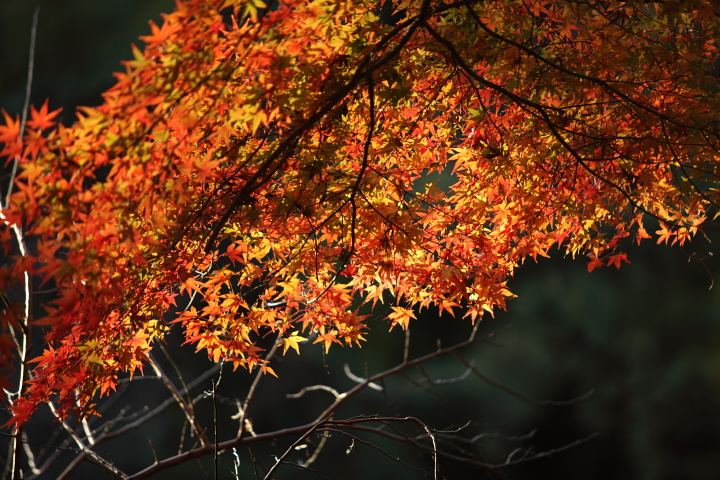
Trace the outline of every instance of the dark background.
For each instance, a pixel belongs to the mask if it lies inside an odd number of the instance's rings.
[[[521,436],[537,428],[533,438],[521,442],[489,438],[480,441],[481,452],[489,462],[502,463],[509,452],[519,446],[540,451],[560,447],[598,431],[596,439],[561,453],[496,473],[440,459],[445,478],[576,479],[720,479],[720,285],[710,289],[714,279],[720,283],[719,263],[707,255],[715,247],[702,237],[684,249],[647,242],[640,247],[627,243],[631,263],[618,270],[607,268],[588,273],[584,259],[565,259],[555,250],[552,259],[524,265],[510,285],[519,298],[510,300],[507,311],[482,321],[484,334],[508,325],[513,326],[498,339],[502,347],[481,344],[464,352],[484,374],[532,397],[543,399],[569,399],[594,389],[594,394],[582,402],[568,407],[532,406],[471,376],[461,383],[436,388],[443,398],[429,394],[400,376],[387,382],[387,397],[370,390],[339,412],[336,419],[356,414],[417,415],[435,429],[472,422],[466,431],[469,436],[484,432]],[[121,70],[120,60],[131,58],[130,44],[149,31],[147,20],[161,21],[159,14],[174,7],[171,0],[56,0],[52,1],[4,0],[0,3],[0,107],[15,116],[23,105],[32,13],[40,4],[32,103],[39,106],[48,97],[52,108],[64,107],[63,122],[72,123],[74,106],[101,103],[101,92],[115,83],[111,72]],[[273,365],[281,379],[264,378],[250,414],[257,432],[301,424],[317,415],[329,402],[330,394],[315,391],[296,401],[283,398],[305,386],[323,382],[342,391],[354,385],[341,371],[346,361],[358,375],[377,372],[401,361],[404,335],[399,329],[387,334],[388,323],[379,319],[370,322],[372,332],[362,349],[333,347],[325,358],[319,345],[303,345],[301,358],[291,352]],[[183,421],[176,405],[141,429],[100,448],[128,473],[136,471],[153,462],[149,436],[162,458],[177,450]],[[423,478],[422,474],[406,469],[372,449],[360,445],[352,455],[345,455],[349,440],[333,436],[312,468],[329,479]],[[467,321],[425,312],[412,326],[411,357],[432,351],[440,337],[444,346],[466,337],[471,329]],[[155,406],[167,397],[167,390],[151,381],[134,382],[95,425],[113,417],[121,407]],[[171,341],[168,346],[188,380],[210,367],[204,356]],[[252,376],[227,368],[218,393],[230,399],[244,397]],[[430,459],[412,449],[379,440],[378,445],[414,466],[431,469]],[[57,427],[46,412],[39,412],[28,429],[38,442],[51,442],[51,431]],[[457,377],[466,368],[452,357],[429,363],[428,371],[439,377]],[[219,402],[220,440],[233,437],[238,423],[228,417],[237,411],[231,403]],[[266,469],[289,443],[280,439],[275,445],[258,446],[253,453]],[[195,461],[152,478],[205,478],[199,463]],[[321,478],[288,466],[280,468],[278,478]],[[220,478],[234,478],[230,452],[221,456]],[[70,478],[98,478],[101,471],[86,463]],[[241,478],[254,478],[248,451],[241,450]],[[66,453],[44,478],[54,478],[73,457]],[[209,425],[212,417],[210,400],[200,400],[201,420]],[[713,225],[706,226],[707,237],[720,241]],[[211,459],[204,459],[204,468],[212,475]],[[210,387],[207,381],[194,394]]]

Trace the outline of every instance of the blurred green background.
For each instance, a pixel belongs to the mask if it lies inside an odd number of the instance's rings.
[[[440,458],[441,472],[447,478],[695,480],[720,478],[720,268],[711,253],[720,236],[709,224],[704,237],[682,250],[647,242],[640,247],[627,243],[631,263],[618,270],[607,268],[588,273],[583,259],[570,260],[553,251],[553,259],[524,265],[510,285],[519,298],[510,300],[507,312],[484,320],[480,331],[486,333],[511,325],[497,340],[504,346],[479,345],[463,352],[484,374],[534,398],[562,400],[595,391],[586,401],[564,407],[531,405],[475,378],[435,389],[442,398],[429,394],[401,376],[387,381],[387,397],[371,390],[339,412],[337,418],[357,414],[416,415],[437,429],[472,423],[465,431],[470,436],[485,432],[515,437],[536,430],[533,437],[519,442],[487,437],[478,443],[486,461],[500,463],[518,446],[544,452],[599,432],[593,440],[550,457],[494,472]],[[39,106],[48,97],[52,108],[64,107],[63,122],[72,123],[74,106],[99,104],[102,91],[115,83],[111,73],[122,69],[120,61],[131,57],[130,45],[149,30],[148,19],[161,22],[160,13],[174,8],[171,0],[5,0],[0,3],[0,106],[12,115],[20,113],[24,97],[30,30],[34,8],[40,4],[32,103]],[[334,347],[326,357],[319,346],[304,346],[301,358],[290,352],[274,365],[281,379],[264,378],[250,415],[258,432],[301,424],[319,413],[330,401],[328,393],[315,392],[295,401],[284,398],[305,386],[321,382],[342,390],[354,385],[341,371],[346,361],[359,376],[366,369],[373,374],[402,360],[404,334],[379,319],[372,321],[370,339],[362,349]],[[360,445],[352,455],[344,454],[350,441],[334,435],[314,466],[319,474],[332,479],[424,478],[420,473],[400,466],[376,451]],[[176,406],[130,435],[101,447],[128,473],[153,463],[149,436],[162,458],[177,450],[183,419]],[[411,357],[434,351],[438,337],[445,346],[465,338],[471,329],[466,321],[424,313],[411,327]],[[168,397],[163,387],[144,381],[132,383],[102,418],[112,418],[124,406],[155,406]],[[168,347],[189,379],[210,367],[205,357],[171,343]],[[219,392],[228,399],[243,398],[253,377],[227,369]],[[205,458],[202,467],[194,461],[152,478],[204,478],[203,467],[212,478],[211,459]],[[430,459],[413,449],[378,441],[387,451],[418,467],[430,469]],[[426,369],[437,377],[457,377],[466,368],[452,357],[433,361]],[[56,428],[47,412],[40,412],[28,429],[38,442],[52,443],[50,431]],[[237,411],[231,401],[219,403],[221,440],[233,437],[237,423],[227,418]],[[257,446],[253,454],[266,469],[289,443],[281,439],[274,445]],[[297,468],[282,467],[277,478],[320,478]],[[101,471],[86,463],[69,478],[96,478]],[[241,478],[254,478],[248,451],[241,450]],[[221,478],[234,478],[230,452],[221,456]],[[64,453],[44,478],[55,478],[73,457]],[[209,400],[200,400],[202,422],[212,421]],[[417,371],[408,374],[417,381],[422,377]],[[211,386],[207,380],[194,394]],[[292,455],[303,459],[304,451]]]

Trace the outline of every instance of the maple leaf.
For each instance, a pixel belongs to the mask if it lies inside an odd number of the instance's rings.
[[[3,146],[2,150],[0,150],[0,156],[5,156],[6,158],[5,164],[7,165],[21,154],[22,149],[20,139],[21,120],[20,120],[19,116],[14,119],[3,110],[2,112],[5,120],[5,125],[0,125],[0,142]]]
[[[49,100],[46,99],[39,111],[33,106],[30,108],[30,118],[25,124],[30,128],[41,130],[51,128],[56,124],[52,120],[60,113],[62,109],[59,109],[49,112],[48,106]]]
[[[278,376],[274,370],[270,367],[266,365],[261,365],[260,367],[261,371],[265,374],[270,374],[277,378],[278,378]]]
[[[325,333],[323,328],[313,343],[324,343],[325,353],[328,353],[330,347],[333,343],[337,343],[342,344],[342,343],[338,341],[337,337],[338,331],[334,330]]]
[[[242,0],[241,4],[243,8],[243,14],[249,16],[253,21],[257,20],[258,9],[263,9],[268,7],[263,1],[259,0]],[[236,3],[236,0],[228,0],[225,2],[225,6]]]
[[[151,35],[141,36],[138,38],[149,45],[159,45],[172,38],[173,35],[177,33],[177,29],[180,25],[169,22],[163,22],[163,25],[159,28],[154,21],[150,20],[149,25],[151,29]]]
[[[632,263],[627,259],[627,254],[619,253],[621,254],[612,255],[608,257],[607,265],[609,266],[613,265],[618,269],[620,268],[621,264],[623,261],[628,263]]]
[[[295,331],[288,337],[284,337],[280,345],[283,347],[283,356],[289,348],[293,349],[299,354],[300,352],[299,347],[299,343],[307,341],[307,339],[299,335],[297,331]]]
[[[595,268],[600,267],[605,265],[604,261],[603,260],[596,257],[591,259],[587,266],[588,272],[592,272]]]
[[[386,288],[382,285],[368,285],[365,289],[368,293],[364,300],[367,304],[371,299],[373,308],[374,308],[378,300],[381,304],[384,303],[383,296]]]
[[[0,143],[7,144],[5,145],[14,143],[18,140],[20,133],[21,121],[19,115],[14,119],[4,110],[2,110],[4,118],[5,124],[0,126]]]
[[[439,307],[439,312],[441,316],[443,310],[447,310],[451,315],[451,316],[455,317],[455,314],[453,310],[453,307],[460,307],[460,304],[457,303],[446,299],[443,299],[440,304]]]
[[[388,315],[388,319],[393,321],[390,328],[391,331],[396,325],[400,325],[405,331],[409,325],[409,321],[417,318],[412,310],[401,307],[391,307],[393,312]]]
[[[655,233],[659,235],[657,242],[658,244],[663,243],[668,243],[676,234],[663,223],[661,223],[660,228]]]

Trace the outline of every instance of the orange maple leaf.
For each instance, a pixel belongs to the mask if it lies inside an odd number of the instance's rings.
[[[401,307],[391,307],[393,312],[388,315],[388,319],[393,320],[390,329],[391,331],[396,325],[400,325],[404,330],[408,328],[410,319],[417,319],[414,313],[412,310]]]

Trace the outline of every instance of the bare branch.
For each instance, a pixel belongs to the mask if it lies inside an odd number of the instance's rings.
[[[560,447],[530,455],[531,450],[526,450],[521,459],[516,460],[512,460],[512,456],[517,452],[524,450],[525,449],[515,449],[508,457],[504,464],[489,466],[489,468],[498,468],[518,464],[524,462],[546,457],[565,451],[587,442],[599,435],[600,433],[596,432],[586,437],[575,441]]]
[[[509,436],[497,433],[486,433],[480,434],[468,440],[468,442],[473,443],[481,439],[486,438],[494,438],[507,441],[523,441],[532,438],[536,433],[538,429],[534,428],[529,433],[522,435],[513,436]]]
[[[155,464],[156,462],[157,464],[159,460],[157,454],[157,453],[150,437],[147,438],[147,439],[152,451]]]
[[[501,383],[491,379],[483,374],[453,350],[452,354],[472,370],[474,374],[487,383],[503,390],[530,403],[537,405],[560,406],[570,405],[584,400],[590,397],[594,393],[594,389],[592,389],[587,393],[579,397],[573,399],[561,401],[549,400],[539,400],[533,399]]]
[[[463,462],[491,469],[496,469],[529,461],[550,456],[570,449],[581,444],[590,441],[599,434],[596,432],[582,439],[577,440],[561,447],[533,454],[530,450],[520,448],[513,451],[503,464],[495,464],[474,460],[471,458],[455,455],[441,450],[437,450],[437,454]],[[378,428],[369,427],[357,424],[367,422],[378,421],[388,424],[388,422],[397,421],[408,421],[419,422],[419,420],[409,417],[404,418],[386,417],[374,417],[376,418],[356,419],[344,421],[338,421],[328,422],[329,425],[365,431],[374,433],[396,441],[410,442],[430,453],[432,452],[424,446],[416,442],[424,438],[429,438],[429,432],[426,431],[426,435],[415,437],[408,437],[391,433]],[[454,440],[470,442],[476,439],[464,439],[457,436]],[[514,455],[520,452],[524,452],[522,458],[513,460]],[[524,437],[530,438],[534,431]],[[518,440],[522,437],[516,437]]]
[[[309,459],[302,463],[302,466],[306,468],[310,465],[317,459],[325,444],[327,442],[328,436],[323,435],[318,445],[315,449],[313,453]]]
[[[264,374],[262,369],[258,369],[258,371],[253,382],[240,412],[238,433],[236,438],[240,440],[243,432],[248,409],[261,378]],[[265,363],[268,363],[272,358],[277,350],[281,340],[282,332],[279,332],[273,346],[264,359]]]
[[[37,467],[35,461],[35,457],[31,449],[27,440],[27,434],[24,430],[22,433],[22,440],[23,440],[22,444],[28,464],[33,474],[38,474],[43,473]]]
[[[426,472],[420,468],[414,467],[404,462],[398,457],[393,456],[383,449],[372,443],[362,439],[349,433],[339,429],[329,428],[324,428],[323,431],[329,431],[338,433],[348,437],[352,439],[353,443],[355,442],[363,444],[368,446],[378,451],[392,460],[410,469],[424,473]]]
[[[323,385],[316,385],[314,386],[305,387],[295,394],[287,394],[286,397],[295,399],[303,396],[306,392],[320,390],[327,391],[334,395],[336,399],[344,396],[345,394],[341,394],[331,387]]]
[[[442,355],[448,354],[479,341],[487,341],[497,336],[508,328],[507,326],[499,330],[483,337],[474,337],[447,348],[440,349],[381,372],[364,380],[356,386],[338,397],[325,411],[321,413],[315,421],[307,424],[266,433],[257,434],[256,436],[236,438],[218,444],[218,450],[228,450],[241,445],[248,445],[252,443],[270,440],[287,436],[301,434],[301,440],[307,437],[308,432],[313,432],[324,425],[337,408],[364,389],[369,384],[380,380],[408,368]],[[215,450],[215,445],[205,445],[161,461],[157,464],[150,466],[126,478],[130,480],[138,480],[146,478],[162,470],[184,463],[189,460],[210,454]],[[371,419],[357,419],[353,421],[374,421]],[[296,442],[293,447],[297,445],[301,442]],[[438,454],[444,454],[441,450]]]
[[[22,112],[21,125],[18,140],[21,140],[24,134],[30,101],[34,68],[34,60],[38,18],[39,16],[40,6],[38,5],[35,9],[32,22],[30,43],[28,65],[28,71],[24,103]],[[14,183],[17,174],[18,162],[17,156],[13,162],[10,178],[8,186],[8,191],[5,198],[5,207],[9,206]]]
[[[345,363],[344,366],[344,372],[348,378],[358,383],[362,383],[367,380],[359,377],[352,373],[350,369],[349,364]],[[379,385],[370,381],[367,385],[368,387],[378,391],[383,391],[383,388]]]
[[[127,479],[129,477],[106,460],[98,455],[95,451],[86,446],[82,439],[77,434],[59,415],[52,402],[48,402],[51,411],[56,418],[61,424],[63,428],[70,435],[77,445],[83,452],[109,471],[123,479]]]
[[[444,396],[419,382],[416,381],[408,375],[403,372],[399,372],[400,377],[401,376],[414,385],[421,389],[427,393],[432,395],[443,401],[445,403],[452,406],[452,403],[444,397]]]
[[[188,421],[192,426],[202,445],[204,446],[210,443],[204,431],[197,420],[192,402],[186,401],[182,394],[162,370],[157,361],[153,358],[152,354],[149,354],[150,363],[156,374],[164,385],[168,388],[179,405],[180,405],[184,412]]]
[[[423,373],[427,376],[421,380],[421,382],[427,382],[433,385],[439,385],[452,384],[464,381],[472,372],[472,368],[468,367],[464,373],[458,377],[446,379],[440,379],[434,380],[422,369]],[[474,359],[470,361],[470,365],[474,365],[475,361]]]
[[[410,334],[410,328],[408,325],[405,331],[405,340],[403,354],[403,362],[407,362],[409,357]]]
[[[217,426],[217,410],[216,387],[219,383],[221,378],[220,378],[217,383],[213,379],[212,386],[213,414],[213,429],[214,437],[213,442],[215,449],[213,454],[214,470],[214,479],[217,480],[218,472],[218,449]],[[222,369],[220,372],[220,377],[222,376]]]
[[[270,469],[264,479],[264,480],[268,480],[272,478],[272,475],[277,469],[284,461],[291,452],[308,437],[314,433],[322,423],[317,423],[312,427],[289,447]]]
[[[162,341],[156,343],[164,354],[166,358],[173,368],[174,369],[183,388],[183,391],[189,396],[189,389],[180,370],[178,366],[165,347]],[[222,363],[220,365],[222,368]]]

